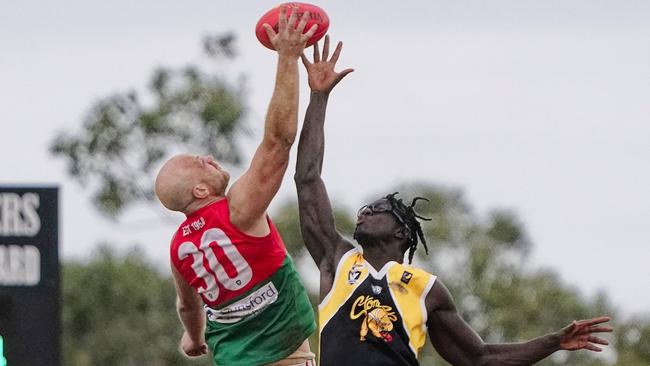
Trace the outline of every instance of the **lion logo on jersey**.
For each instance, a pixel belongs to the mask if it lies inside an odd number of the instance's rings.
[[[354,320],[363,316],[360,333],[360,341],[365,341],[369,332],[376,337],[382,339],[386,342],[392,342],[392,337],[390,333],[394,329],[393,322],[397,321],[397,316],[391,306],[381,304],[379,300],[371,296],[360,295],[353,303],[350,313],[350,319]]]
[[[392,342],[392,337],[389,332],[393,330],[393,324],[388,313],[382,308],[375,308],[367,314],[364,320],[363,320],[360,332],[360,340],[365,342],[369,329],[375,337],[383,339],[384,341],[388,343]]]

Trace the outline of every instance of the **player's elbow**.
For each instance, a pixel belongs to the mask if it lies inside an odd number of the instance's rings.
[[[194,299],[181,299],[180,296],[177,300],[177,310],[179,314],[187,314],[196,312],[201,310],[201,306],[199,302]]]
[[[472,366],[505,366],[497,362],[495,364],[495,359],[490,353],[489,349],[486,345],[476,346],[476,345],[470,349],[466,349],[461,352],[456,354],[448,359],[446,359],[455,365]]]
[[[510,364],[511,363],[506,363],[504,359],[496,352],[493,353],[488,345],[484,344],[479,350],[478,354],[476,354],[474,359],[475,361],[471,364],[482,366],[502,366],[506,364]]]
[[[294,175],[294,181],[298,187],[307,185],[310,183],[314,182],[319,176],[314,170],[315,169],[297,169],[296,173]]]

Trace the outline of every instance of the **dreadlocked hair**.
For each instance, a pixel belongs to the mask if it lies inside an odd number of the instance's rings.
[[[386,199],[390,202],[392,208],[399,217],[403,219],[410,232],[408,239],[408,256],[409,264],[411,264],[416,249],[418,244],[418,238],[424,246],[426,255],[428,255],[428,249],[423,231],[420,223],[417,219],[428,221],[432,220],[419,215],[414,208],[418,200],[430,201],[424,197],[415,197],[412,201],[410,205],[406,205],[401,198],[399,199],[395,197],[399,192],[395,192],[384,197]]]

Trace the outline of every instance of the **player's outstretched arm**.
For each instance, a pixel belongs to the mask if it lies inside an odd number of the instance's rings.
[[[228,194],[232,223],[244,232],[260,235],[262,231],[268,231],[265,217],[268,206],[279,189],[289,161],[289,152],[297,134],[298,88],[299,79],[297,61],[303,50],[307,41],[315,32],[317,25],[313,25],[307,32],[303,33],[309,15],[306,11],[296,27],[297,11],[293,9],[289,18],[286,18],[286,7],[281,7],[277,34],[268,24],[264,25],[270,40],[278,54],[278,59],[275,86],[266,116],[263,139],[254,156],[249,168],[233,185]]]
[[[480,337],[458,314],[450,294],[446,287],[438,280],[427,297],[426,302],[429,311],[427,324],[432,343],[441,356],[453,365],[458,366],[483,365],[516,366],[531,365],[559,350],[572,350],[585,349],[598,352],[602,349],[595,345],[608,345],[607,341],[594,335],[594,333],[611,332],[613,327],[601,325],[609,320],[608,316],[574,322],[560,331],[536,338],[526,342],[506,344],[486,344]]]
[[[205,315],[200,297],[187,283],[179,272],[172,265],[172,271],[177,294],[177,310],[182,324],[184,328],[180,346],[182,350],[187,356],[194,357],[200,356],[207,353],[208,351],[204,336],[205,326]]]
[[[338,233],[335,227],[332,209],[321,174],[324,151],[324,123],[328,98],[329,94],[336,84],[353,70],[347,69],[339,73],[334,71],[335,66],[342,48],[342,42],[339,43],[331,58],[329,58],[329,36],[326,36],[321,60],[318,43],[314,45],[314,58],[313,63],[309,62],[303,53],[302,59],[308,73],[308,78],[311,91],[310,102],[306,112],[305,119],[298,146],[298,154],[296,168],[295,179],[298,195],[301,230],[307,248],[322,273],[325,267],[329,268],[343,253],[351,248],[351,244]]]

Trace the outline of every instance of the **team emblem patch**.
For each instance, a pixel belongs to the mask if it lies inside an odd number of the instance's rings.
[[[412,272],[404,271],[402,275],[401,280],[403,283],[408,284],[412,278],[413,276]]]
[[[354,284],[360,277],[361,273],[360,268],[363,266],[355,263],[350,270],[348,274],[348,278],[347,280],[348,284]]]
[[[379,295],[382,291],[382,287],[378,285],[371,285],[372,291],[375,295]]]

